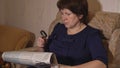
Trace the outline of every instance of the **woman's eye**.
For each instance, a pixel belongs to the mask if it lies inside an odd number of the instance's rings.
[[[72,14],[73,13],[63,13],[61,12],[62,17],[63,15],[67,15],[68,16]]]
[[[66,15],[72,15],[70,13],[66,13]]]

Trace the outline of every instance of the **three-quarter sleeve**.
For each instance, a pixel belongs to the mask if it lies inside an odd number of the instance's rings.
[[[99,60],[103,62],[103,63],[107,65],[108,61],[107,56],[107,49],[106,51],[102,42],[102,39],[100,35],[100,31],[97,30],[91,33],[90,34],[88,37],[87,42],[87,46],[88,46],[93,60]]]

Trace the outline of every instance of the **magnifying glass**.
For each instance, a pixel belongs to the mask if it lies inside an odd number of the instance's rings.
[[[42,36],[42,38],[46,38],[47,36],[46,32],[43,30],[41,30],[40,33]]]

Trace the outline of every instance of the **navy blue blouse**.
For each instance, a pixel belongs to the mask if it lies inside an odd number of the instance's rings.
[[[99,60],[106,64],[107,64],[107,53],[102,43],[102,40],[100,36],[100,31],[89,26],[88,25],[85,29],[78,33],[73,35],[69,35],[67,34],[67,30],[64,25],[59,23],[59,24],[56,25],[51,35],[49,36],[48,41],[48,42],[45,49],[47,50],[45,51],[49,51],[55,53],[58,61],[58,63],[68,65],[77,65],[88,62],[94,60]]]

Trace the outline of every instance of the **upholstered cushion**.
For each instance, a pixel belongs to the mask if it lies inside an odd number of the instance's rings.
[[[90,22],[89,25],[93,26],[93,27],[101,30],[107,39],[110,39],[112,33],[115,29],[120,27],[120,14],[118,13],[102,12],[97,12],[93,18]]]

